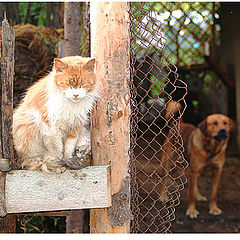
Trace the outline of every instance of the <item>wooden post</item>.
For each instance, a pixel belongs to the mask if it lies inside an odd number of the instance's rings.
[[[130,212],[130,178],[128,172],[128,168],[130,140],[130,125],[129,121],[130,115],[128,82],[130,77],[130,63],[129,59],[130,55],[129,44],[130,46],[129,33],[129,4],[126,2],[91,2],[90,12],[91,28],[91,56],[96,57],[97,63],[96,65],[97,81],[101,82],[101,97],[92,113],[92,153],[94,165],[111,165],[111,175],[112,207],[103,209],[90,209],[90,233],[130,233],[130,220],[132,216]]]
[[[231,79],[235,81],[235,85],[231,88],[228,89],[228,98],[223,100],[228,102],[228,116],[236,120],[236,141],[237,149],[240,149],[240,68],[240,58],[239,54],[240,48],[239,44],[240,38],[240,34],[239,30],[240,26],[240,17],[239,13],[240,9],[240,5],[230,2],[222,2],[220,11],[221,19],[221,64],[223,67],[225,72],[229,75]],[[235,24],[231,24],[234,22]]]
[[[240,57],[238,53],[239,53],[240,49],[239,43],[240,39],[240,35],[237,31],[237,33],[234,37],[235,48],[236,54],[234,55],[235,69],[235,83],[236,89],[235,87],[236,97],[236,135],[236,141],[237,149],[239,149],[240,149],[240,68]],[[238,18],[238,22],[240,20],[239,16]],[[239,28],[239,23],[238,26]],[[239,150],[238,151],[240,152]]]
[[[87,3],[79,2],[65,2],[64,21],[64,35],[65,41],[60,44],[60,47],[62,44],[62,49],[63,50],[59,51],[60,55],[59,57],[64,57],[74,55],[79,55],[87,57],[89,56],[89,42],[87,46],[83,43],[87,42],[86,37],[87,39],[87,33],[89,33],[88,27],[86,26],[88,23],[83,15],[83,14],[87,12]],[[89,232],[89,223],[88,225],[89,211],[87,210],[79,209],[77,210],[72,210],[70,216],[66,216],[66,233],[80,233]]]
[[[65,2],[64,15],[64,56],[69,56],[80,55],[80,17],[81,3],[79,2]]]
[[[13,89],[14,67],[14,50],[15,36],[14,31],[9,25],[5,15],[5,18],[2,23],[2,31],[1,64],[2,102],[1,100],[1,157],[9,161],[12,168],[15,168],[16,165],[14,159],[13,142],[12,133],[13,107]],[[16,228],[15,219],[14,215],[9,215],[0,219],[0,233],[14,233]],[[5,186],[6,176],[4,172],[0,171],[0,201],[1,215],[4,216],[5,206]],[[3,168],[6,168],[7,164],[2,163],[1,170],[7,170]]]

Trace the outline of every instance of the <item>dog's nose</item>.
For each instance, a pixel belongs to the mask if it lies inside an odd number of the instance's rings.
[[[72,95],[76,98],[78,98],[79,95],[78,94],[74,94]]]
[[[218,133],[218,134],[222,135],[227,134],[226,129],[225,128],[221,128]]]
[[[218,133],[215,137],[215,139],[219,141],[223,141],[224,140],[228,137],[227,132],[225,128],[220,128],[222,129],[219,129]]]

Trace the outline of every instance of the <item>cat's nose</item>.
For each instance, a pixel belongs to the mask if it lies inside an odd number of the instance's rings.
[[[77,98],[79,97],[79,94],[73,94],[74,97]]]

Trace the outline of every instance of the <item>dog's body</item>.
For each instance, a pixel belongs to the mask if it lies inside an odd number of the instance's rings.
[[[222,210],[217,207],[217,193],[222,171],[225,160],[225,155],[230,133],[233,126],[232,120],[223,114],[211,114],[196,127],[190,124],[181,123],[180,128],[180,133],[182,137],[185,150],[185,157],[190,164],[189,171],[188,202],[188,207],[186,214],[195,219],[199,213],[195,206],[195,201],[207,201],[206,197],[202,196],[199,191],[197,185],[198,178],[208,161],[211,161],[213,168],[213,172],[212,193],[209,206],[209,213],[216,215],[221,214]],[[162,162],[165,172],[167,168],[168,157],[173,151],[171,145],[175,138],[171,136],[172,132],[169,132],[168,138],[163,146],[163,150]],[[163,187],[162,192],[163,199],[166,198],[166,192]]]

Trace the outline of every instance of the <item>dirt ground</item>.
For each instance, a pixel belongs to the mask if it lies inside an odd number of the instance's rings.
[[[196,206],[200,214],[197,219],[191,219],[184,214],[187,208],[187,183],[185,186],[184,190],[181,191],[180,202],[178,206],[176,206],[175,219],[171,223],[170,231],[173,233],[240,233],[240,176],[239,172],[240,166],[240,156],[232,137],[227,152],[227,159],[223,171],[218,193],[218,207],[222,209],[223,213],[218,216],[213,216],[208,213],[208,202],[197,202]],[[154,185],[158,180],[153,178],[150,180],[151,173],[158,170],[157,154],[152,158],[151,163],[147,162],[147,156],[152,155],[152,151],[157,148],[156,142],[161,144],[162,140],[150,136],[156,135],[152,132],[149,136],[149,132],[145,134],[145,140],[138,140],[138,148],[135,149],[135,154],[139,154],[137,160],[138,178],[139,178],[144,190],[139,192],[142,199],[147,199],[143,203],[146,207],[141,208],[141,212],[140,216],[146,216],[143,218],[143,223],[147,222],[150,224],[142,225],[140,232],[154,232],[154,229],[146,229],[150,225],[151,219],[162,206],[157,206],[158,200],[153,196],[159,193],[159,185]],[[212,175],[210,163],[203,172],[199,179],[199,189],[201,193],[209,199],[211,194],[211,177]],[[152,207],[155,203],[155,209]],[[153,209],[148,212],[147,214],[148,209]],[[147,142],[151,142],[150,146]],[[155,227],[158,225],[156,221]],[[146,149],[143,152],[142,149]]]
[[[181,193],[181,203],[176,208],[176,219],[172,222],[171,231],[174,233],[240,233],[240,206],[239,202],[240,198],[240,176],[239,172],[240,164],[240,156],[233,156],[229,152],[223,171],[223,173],[219,188],[218,197],[218,205],[223,211],[222,215],[216,216],[210,215],[208,212],[208,202],[197,202],[196,206],[200,214],[197,219],[191,219],[184,214],[187,208],[187,185]],[[211,192],[211,166],[209,165],[200,177],[199,182],[199,188],[201,193],[209,199]]]

